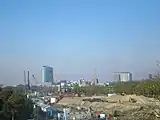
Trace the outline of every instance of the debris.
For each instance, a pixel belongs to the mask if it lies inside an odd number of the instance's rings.
[[[96,102],[105,102],[105,101],[99,98],[87,98],[82,100],[83,101]]]
[[[129,100],[129,102],[136,103],[138,101],[135,99],[130,97]]]
[[[127,95],[123,95],[125,96],[119,95],[112,95],[112,96],[104,98],[96,97],[87,97],[89,98],[83,97],[76,97],[72,99],[67,98],[68,101],[67,104],[76,108],[80,107],[82,112],[82,110],[89,111],[85,113],[85,115],[90,114],[92,116],[96,115],[96,111],[101,111],[101,113],[113,114],[112,115],[114,116],[110,119],[125,120],[160,120],[160,101],[157,100],[153,98],[143,97],[145,96]],[[66,98],[62,98],[65,99],[67,99]],[[62,101],[64,101],[63,99]],[[71,102],[72,101],[74,102]]]

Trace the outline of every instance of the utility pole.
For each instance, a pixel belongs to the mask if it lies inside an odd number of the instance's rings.
[[[28,88],[30,91],[30,84],[29,75],[29,71],[26,73],[28,73],[27,78],[28,84]]]
[[[25,94],[27,94],[26,83],[26,72],[24,70],[24,80],[25,88],[24,86],[25,92]]]

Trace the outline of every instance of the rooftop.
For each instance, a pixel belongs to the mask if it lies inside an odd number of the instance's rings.
[[[51,68],[53,67],[45,66],[41,66],[44,67]]]
[[[130,72],[114,72],[118,74],[125,73],[129,74],[128,73],[130,74]]]

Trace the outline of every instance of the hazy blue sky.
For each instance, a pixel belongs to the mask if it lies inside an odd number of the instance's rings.
[[[111,80],[113,77],[113,72],[122,71],[129,71],[133,73],[134,79],[139,79],[146,76],[149,72],[153,72],[157,71],[156,64],[156,60],[160,59],[160,0],[1,0],[0,3],[0,82],[8,84],[14,84],[23,83],[23,70],[29,68],[34,75],[40,80],[41,70],[42,65],[54,66],[55,79],[65,79],[74,80],[83,77],[87,79],[92,79],[94,68],[96,68],[97,74],[101,81]]]

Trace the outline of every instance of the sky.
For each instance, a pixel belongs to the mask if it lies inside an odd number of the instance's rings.
[[[92,79],[95,69],[100,81],[109,81],[113,80],[113,72],[124,72],[128,71],[132,73],[135,80],[141,79],[145,77],[150,73],[155,73],[159,70],[156,65],[156,60],[160,60],[159,52],[160,50],[160,1],[158,0],[45,0],[1,0],[0,3],[0,83],[10,85],[23,83],[23,71],[29,69],[31,73],[35,75],[37,81],[41,81],[41,69],[44,64],[54,68],[54,78],[57,80],[67,79],[68,80],[77,80],[81,78],[88,79]]]

